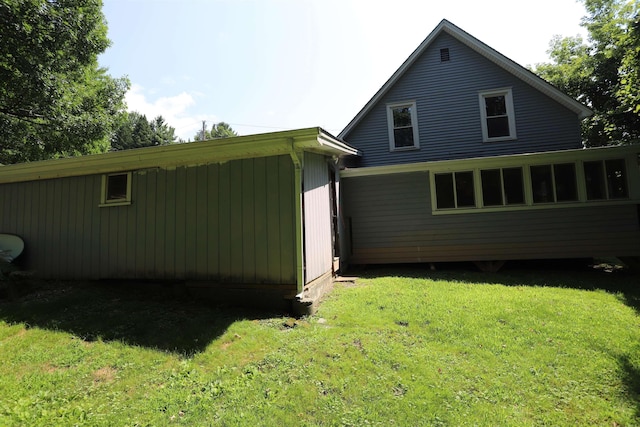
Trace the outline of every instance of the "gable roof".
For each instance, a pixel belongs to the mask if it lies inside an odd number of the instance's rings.
[[[443,19],[438,25],[369,101],[342,131],[337,137],[344,139],[351,131],[370,111],[417,60],[438,36],[444,32],[497,65],[577,114],[580,119],[590,116],[593,112],[584,105],[564,93],[532,72],[508,58],[445,19]]]
[[[331,156],[350,155],[359,155],[358,150],[350,146],[318,127],[311,128],[234,137],[197,142],[175,144],[134,149],[82,156],[31,162],[0,166],[0,184],[75,176],[120,172],[159,167],[168,168],[182,166],[190,166],[214,163],[222,163],[233,160],[290,154],[294,151],[308,151]]]

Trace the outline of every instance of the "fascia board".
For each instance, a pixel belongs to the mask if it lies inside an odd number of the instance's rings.
[[[306,137],[302,137],[294,138],[295,149],[302,151],[310,151],[322,154],[342,156],[343,155],[358,155],[360,154],[359,150],[336,138],[322,129],[317,127],[317,133],[314,135],[309,135]]]
[[[333,152],[333,154],[340,155],[359,155],[361,154],[359,150],[349,145],[343,141],[339,140],[324,132],[320,132],[318,136],[318,142],[323,149],[327,149]]]
[[[526,83],[578,114],[579,119],[585,118],[593,114],[591,110],[579,102],[564,93],[552,85],[529,70],[508,58],[494,49],[452,24],[449,23],[442,28],[447,33],[476,52],[493,62]]]
[[[250,145],[244,143],[241,150],[225,147],[205,147],[209,149],[169,150],[159,150],[151,152],[139,152],[145,149],[132,150],[124,155],[115,155],[123,152],[48,161],[6,166],[0,168],[0,183],[27,181],[86,175],[153,168],[161,168],[185,166],[213,163],[221,163],[233,160],[252,157],[262,157],[288,154],[290,145],[284,140],[270,142],[268,147],[254,143]]]
[[[397,165],[368,167],[363,168],[345,169],[340,172],[340,176],[345,178],[354,177],[430,171],[457,171],[467,169],[501,167],[507,165],[531,165],[574,161],[578,159],[583,161],[608,159],[617,158],[621,156],[625,157],[632,154],[640,155],[640,144],[636,145],[567,150],[510,155],[452,160],[448,160],[414,163]]]
[[[224,162],[243,158],[262,157],[288,154],[291,146],[290,139],[318,131],[313,129],[255,135],[155,147],[149,147],[108,153],[9,165],[0,167],[0,183],[4,183],[87,175],[158,167],[162,168]]]
[[[0,183],[6,183],[37,180],[154,168],[168,168],[225,162],[233,160],[282,155],[288,155],[292,148],[301,149],[310,149],[326,154],[336,155],[355,154],[357,150],[338,140],[316,127],[296,130],[180,144],[135,149],[92,155],[0,166]]]
[[[440,33],[445,25],[449,22],[443,19],[439,24],[412,53],[393,74],[365,105],[360,111],[342,131],[338,134],[338,138],[344,139],[350,132],[361,120],[383,97],[388,91],[392,87],[423,52]]]

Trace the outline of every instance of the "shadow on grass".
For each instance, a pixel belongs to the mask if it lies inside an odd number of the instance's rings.
[[[430,264],[375,265],[355,268],[348,273],[361,277],[372,278],[387,275],[396,277],[419,278],[481,284],[486,283],[501,284],[507,286],[539,286],[569,288],[585,290],[594,290],[598,289],[613,293],[626,305],[633,308],[640,314],[640,273],[636,271],[629,271],[625,269],[595,268],[592,260],[542,260],[509,262],[497,273],[480,272],[472,263],[435,263],[435,270],[430,269]]]
[[[67,332],[87,341],[119,341],[126,344],[156,349],[189,357],[204,350],[210,342],[222,335],[231,324],[239,320],[272,317],[265,311],[220,306],[195,300],[187,295],[177,295],[165,286],[122,283],[118,286],[93,283],[40,283],[29,285],[30,290],[21,292],[21,297],[0,300],[0,319],[10,324],[25,324],[28,328],[33,327]],[[26,282],[17,285],[25,286]]]
[[[636,411],[636,417],[640,419],[640,366],[635,366],[628,356],[624,356],[619,358],[620,367],[623,374],[622,379],[624,383],[629,400],[636,403],[635,413]]]

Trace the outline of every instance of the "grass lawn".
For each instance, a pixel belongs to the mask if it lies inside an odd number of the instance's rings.
[[[168,298],[155,291],[114,286],[46,284],[14,300],[0,299],[0,426],[86,425],[91,426],[235,425],[332,426],[399,425],[564,426],[640,426],[640,277],[623,272],[506,270],[495,275],[462,270],[434,271],[406,268],[364,270],[354,283],[337,284],[314,316],[298,320],[257,312],[213,307],[183,298]]]

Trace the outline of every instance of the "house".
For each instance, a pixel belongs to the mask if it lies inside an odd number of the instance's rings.
[[[0,232],[20,235],[26,244],[20,263],[43,278],[68,279],[129,279],[186,283],[193,291],[210,292],[284,309],[294,300],[303,310],[332,280],[337,252],[335,219],[337,215],[336,158],[345,155],[356,155],[357,151],[319,128],[312,128],[209,141],[139,149],[79,157],[12,165],[0,167]]]
[[[126,279],[185,283],[193,292],[212,293],[266,306],[308,312],[332,280],[338,265],[456,261],[472,261],[485,270],[497,270],[505,260],[610,256],[640,257],[640,146],[582,149],[579,123],[592,111],[444,19],[336,138],[319,128],[304,129],[21,164],[0,167],[0,233],[21,235],[26,245],[21,263],[40,277],[60,279]]]
[[[611,256],[640,257],[640,146],[582,149],[580,133],[580,120],[592,114],[588,108],[444,19],[372,98],[338,136],[362,154],[345,160],[340,174],[342,191],[343,263],[360,264],[472,261],[484,269],[497,270],[506,260]]]

